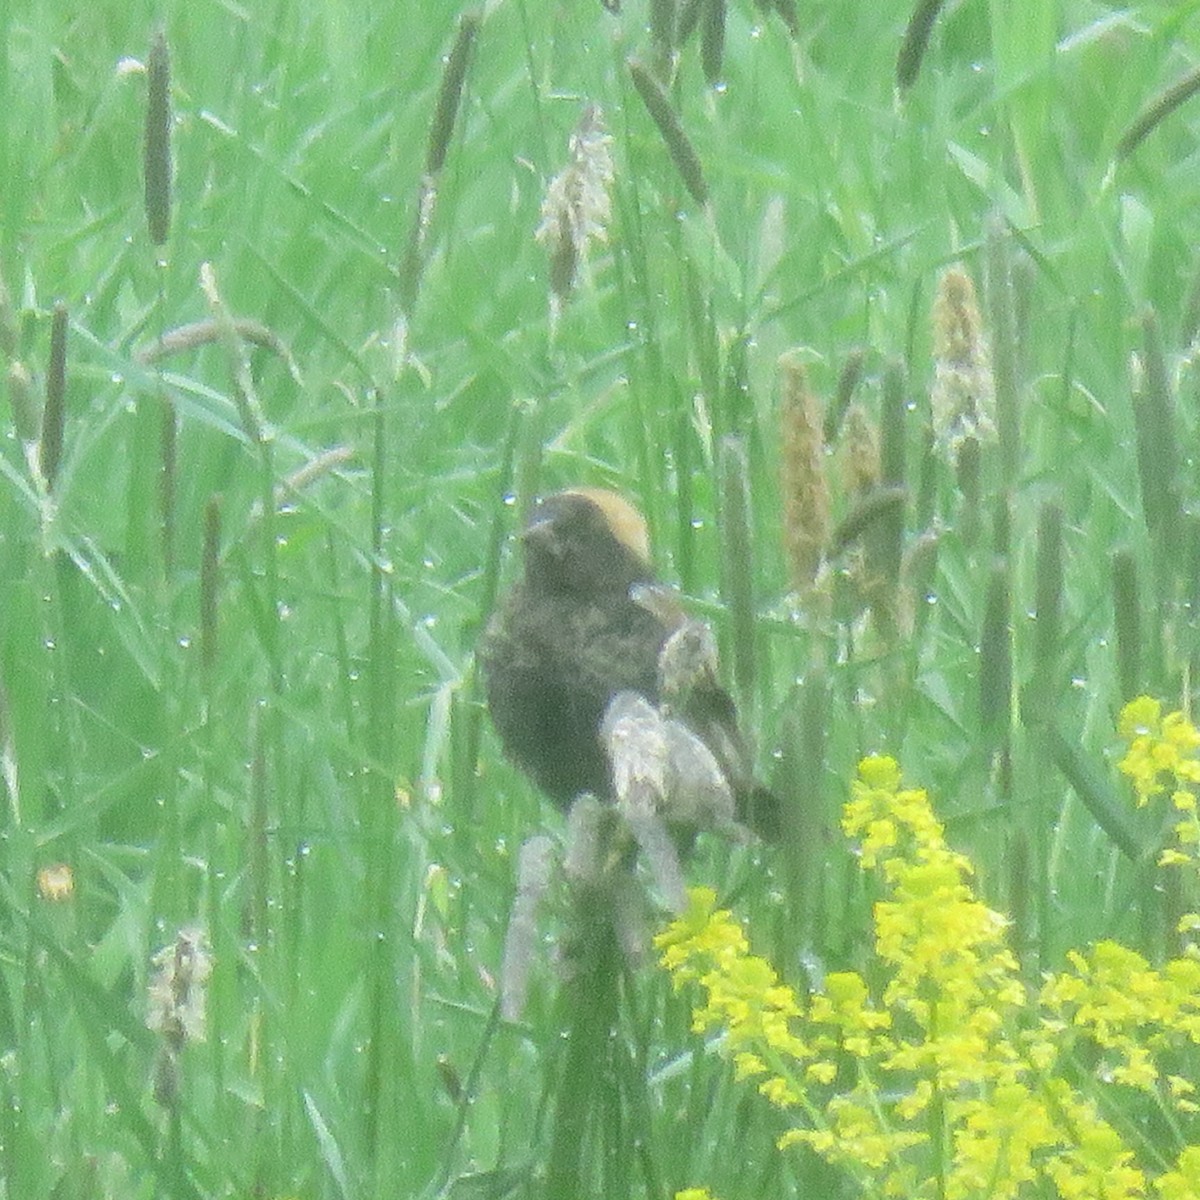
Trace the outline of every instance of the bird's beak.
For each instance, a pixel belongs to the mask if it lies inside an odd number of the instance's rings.
[[[521,541],[527,545],[535,545],[547,550],[551,549],[556,539],[553,516],[549,513],[536,507],[530,520],[520,535]]]

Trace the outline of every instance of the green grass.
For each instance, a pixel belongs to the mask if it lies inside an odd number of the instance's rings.
[[[40,494],[15,431],[0,444],[0,822],[0,1197],[328,1196],[541,1195],[563,1026],[553,971],[540,966],[524,1024],[495,1028],[496,979],[520,842],[563,823],[502,758],[483,714],[471,656],[527,494],[579,482],[621,487],[645,507],[661,567],[716,624],[728,659],[746,654],[745,604],[757,611],[741,702],[768,773],[802,810],[809,841],[791,850],[702,845],[688,872],[731,896],[785,976],[859,961],[867,910],[833,826],[858,757],[884,750],[938,799],[954,845],[972,855],[987,902],[1023,914],[1018,934],[1031,972],[1102,935],[1164,952],[1163,903],[1095,815],[1122,792],[1109,761],[1120,694],[1112,556],[1127,553],[1142,600],[1136,686],[1186,704],[1195,660],[1197,376],[1186,345],[1200,231],[1200,108],[1186,103],[1120,161],[1119,138],[1154,97],[1197,64],[1199,3],[951,2],[938,19],[918,81],[901,97],[892,82],[910,2],[800,4],[798,36],[745,0],[729,3],[722,86],[707,87],[696,42],[683,49],[670,94],[704,171],[710,205],[696,205],[633,85],[625,60],[655,61],[643,4],[486,4],[418,264],[408,258],[431,122],[460,10],[456,4],[62,6],[15,0],[0,13],[0,274],[12,299],[0,331],[6,367],[23,364],[41,397],[56,301],[69,312],[64,450],[52,497]],[[902,370],[907,546],[937,528],[936,575],[911,639],[793,613],[781,547],[775,362],[792,347],[807,347],[813,386],[830,397],[848,354],[866,350],[860,400],[878,418],[886,372]],[[650,970],[627,991],[623,1112],[610,1112],[614,1143],[577,1195],[659,1195],[703,1182],[723,1197],[850,1194],[816,1163],[774,1152],[775,1121],[688,1039],[685,1008]],[[1020,454],[1006,491],[995,455],[973,538],[948,466],[926,463],[932,303],[939,271],[961,260],[980,286],[999,253],[1013,271]],[[604,108],[616,167],[611,228],[552,331],[538,209],[586,101]],[[204,926],[215,953],[207,1042],[185,1047],[174,1105],[154,1098],[155,1036],[144,1027],[150,958],[184,923]],[[1176,510],[1152,535],[1143,516],[1130,367],[1149,307],[1159,316],[1180,474]],[[157,264],[141,205],[145,77],[118,64],[144,57],[159,20],[172,47],[175,187],[171,236]],[[199,281],[209,262],[226,314],[263,323],[292,358],[222,340],[147,367],[137,353],[164,331],[213,316]],[[748,464],[753,576],[721,584],[724,438],[739,438]],[[1035,596],[1039,522],[1048,503],[1062,509],[1063,583],[1058,638],[1039,643]],[[1011,661],[1013,699],[984,730],[979,679],[990,578],[1003,582],[998,653]],[[201,618],[204,534],[209,507],[221,517],[214,630]],[[169,540],[162,535],[162,431],[165,411],[177,419]],[[57,905],[38,896],[36,871],[59,862],[74,870],[74,898]],[[351,453],[276,505],[272,490],[333,447]],[[271,437],[255,439],[244,409],[256,400]],[[1011,525],[1007,548],[991,532],[1002,499]],[[1127,819],[1147,847],[1158,833]]]

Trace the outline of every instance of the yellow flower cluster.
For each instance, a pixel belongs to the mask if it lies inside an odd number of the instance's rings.
[[[1173,800],[1181,810],[1195,812],[1195,798],[1190,789],[1200,782],[1200,731],[1179,711],[1163,715],[1161,702],[1145,695],[1125,704],[1118,721],[1118,731],[1130,747],[1117,767],[1133,782],[1140,808],[1155,797],[1171,789]]]
[[[1143,807],[1160,796],[1169,795],[1170,803],[1181,815],[1172,828],[1175,844],[1165,847],[1159,856],[1159,865],[1184,866],[1194,874],[1200,874],[1200,816],[1198,812],[1196,788],[1200,783],[1200,731],[1180,710],[1163,715],[1161,702],[1143,695],[1125,705],[1119,717],[1118,731],[1129,746],[1117,767],[1133,784],[1138,807]],[[1179,932],[1195,934],[1200,929],[1200,913],[1188,912],[1179,921]]]
[[[883,892],[874,909],[876,955],[883,984],[878,1000],[857,972],[830,974],[820,992],[803,999],[781,982],[770,964],[751,954],[745,934],[707,888],[692,891],[690,910],[655,941],[677,988],[697,984],[705,997],[693,1016],[696,1031],[720,1031],[739,1078],[754,1078],[770,1103],[795,1114],[796,1125],[780,1139],[780,1147],[801,1143],[854,1175],[864,1195],[959,1200],[1054,1195],[1070,1200],[1158,1197],[1162,1200],[1200,1200],[1200,1150],[1188,1145],[1185,1127],[1195,1109],[1192,1086],[1178,1064],[1200,1041],[1200,963],[1180,959],[1158,973],[1136,954],[1108,942],[1071,958],[1071,970],[1047,979],[1040,996],[1027,990],[1005,941],[1006,921],[974,896],[969,862],[949,848],[925,792],[902,787],[898,765],[888,757],[864,759],[843,817],[843,829],[859,845],[861,866],[878,874]],[[1154,1146],[1113,1108],[1114,1086],[1124,1095],[1149,1096],[1174,1146]]]
[[[1043,1023],[1052,1034],[1072,1039],[1084,1034],[1102,1055],[1100,1070],[1103,1077],[1157,1096],[1181,1114],[1200,1112],[1192,1098],[1195,1088],[1183,1077],[1162,1072],[1158,1061],[1175,1059],[1188,1044],[1200,1046],[1200,961],[1192,958],[1173,959],[1161,970],[1154,970],[1140,954],[1117,943],[1102,940],[1086,954],[1073,951],[1068,955],[1073,970],[1049,978],[1041,991]]]

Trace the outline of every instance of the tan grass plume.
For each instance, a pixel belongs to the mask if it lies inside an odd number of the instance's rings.
[[[601,108],[588,104],[569,139],[569,164],[549,183],[541,209],[541,222],[534,236],[549,252],[551,296],[560,303],[571,293],[590,242],[605,242],[611,215],[610,193],[613,180],[613,165],[610,148],[612,140],[606,129]]]
[[[781,446],[780,459],[784,546],[795,587],[800,590],[808,588],[816,578],[828,545],[830,530],[830,496],[825,470],[825,453],[821,405],[810,385],[805,364],[797,352],[789,351],[779,358]]]
[[[935,371],[931,398],[934,432],[938,448],[952,461],[957,460],[959,448],[969,438],[981,443],[995,439],[995,386],[990,349],[981,316],[974,283],[963,267],[957,264],[946,269],[940,277],[933,309],[933,352]]]

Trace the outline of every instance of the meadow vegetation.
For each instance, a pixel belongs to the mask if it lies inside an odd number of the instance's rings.
[[[1065,0],[587,0],[324,4],[10,2],[0,18],[0,1198],[670,1196],[1159,1196],[1200,1196],[1195,1080],[1195,677],[1200,666],[1196,336],[1200,328],[1200,2]],[[645,510],[660,570],[712,624],[763,775],[788,803],[788,836],[778,848],[702,837],[687,865],[694,907],[613,984],[620,1007],[572,1148],[557,1117],[581,1082],[563,1069],[562,905],[550,904],[521,1019],[500,1020],[497,983],[521,844],[564,823],[502,756],[483,712],[473,647],[514,562],[510,538],[536,493],[580,483],[621,489]]]

